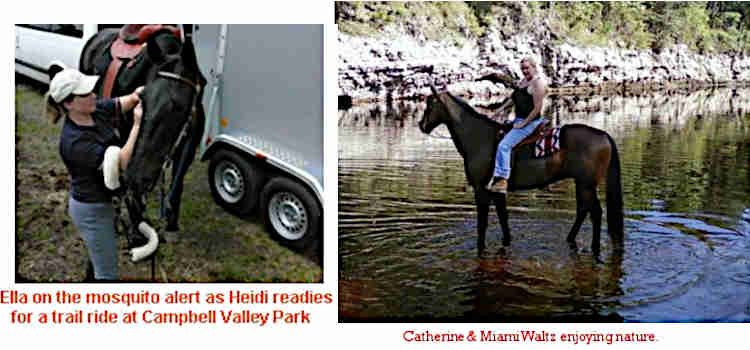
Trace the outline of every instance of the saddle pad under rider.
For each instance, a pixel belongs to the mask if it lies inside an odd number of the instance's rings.
[[[542,135],[535,143],[535,148],[534,157],[540,158],[548,156],[560,150],[560,128],[558,127],[556,128],[547,128],[542,131]]]

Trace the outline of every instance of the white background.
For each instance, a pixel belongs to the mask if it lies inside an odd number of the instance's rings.
[[[30,0],[3,3],[3,28],[0,32],[1,46],[5,51],[0,72],[7,82],[1,86],[5,102],[1,104],[5,117],[0,121],[3,144],[0,153],[0,195],[2,199],[0,217],[5,233],[5,243],[0,242],[0,290],[14,289],[25,292],[54,292],[61,289],[78,292],[97,291],[121,292],[146,290],[164,293],[175,291],[227,292],[231,290],[292,292],[297,291],[331,292],[334,296],[334,304],[318,306],[287,306],[288,312],[303,309],[312,313],[312,325],[277,325],[262,327],[247,325],[200,325],[182,326],[117,325],[113,326],[87,325],[64,326],[60,325],[10,325],[10,311],[16,309],[34,312],[76,309],[80,306],[64,306],[0,305],[0,347],[5,348],[12,344],[26,348],[85,348],[122,349],[167,347],[174,349],[214,348],[229,346],[233,348],[289,348],[297,346],[316,348],[345,346],[358,349],[499,347],[514,346],[525,348],[552,348],[551,344],[473,343],[450,344],[430,343],[406,343],[402,337],[403,331],[460,332],[487,330],[510,332],[525,329],[545,330],[549,332],[655,332],[659,340],[656,344],[592,345],[578,345],[587,349],[610,348],[653,348],[694,347],[746,348],[750,337],[748,324],[389,324],[339,324],[337,301],[338,262],[337,255],[337,194],[336,29],[334,23],[334,6],[332,1],[257,2],[253,1],[136,1],[120,2],[92,1],[49,1]],[[325,23],[325,47],[325,201],[324,284],[143,284],[101,285],[75,284],[14,284],[15,185],[14,63],[13,23]],[[248,307],[257,311],[275,309],[274,304],[263,307]],[[558,344],[560,348],[571,349],[572,345]],[[198,305],[193,308],[197,311],[208,305]],[[87,311],[98,309],[92,306]]]

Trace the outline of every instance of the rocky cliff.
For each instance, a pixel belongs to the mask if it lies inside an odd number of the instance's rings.
[[[533,33],[521,33],[511,36],[491,30],[475,41],[467,41],[461,44],[422,40],[394,31],[378,37],[356,37],[340,32],[338,37],[339,97],[346,103],[353,102],[420,98],[428,93],[430,81],[462,95],[493,95],[507,92],[504,87],[487,82],[474,82],[478,78],[491,72],[510,72],[521,77],[519,66],[521,58],[529,56],[535,58],[548,78],[553,92],[558,94],[573,93],[633,92],[695,87],[699,86],[746,85],[750,80],[750,58],[718,54],[701,55],[691,51],[683,44],[659,51],[577,46],[550,39],[553,34],[544,30]]]

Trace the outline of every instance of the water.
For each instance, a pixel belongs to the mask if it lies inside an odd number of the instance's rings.
[[[625,253],[613,254],[603,223],[601,263],[596,261],[590,252],[591,224],[587,218],[577,238],[576,250],[564,243],[575,214],[575,188],[570,179],[544,189],[510,194],[509,200],[512,245],[503,248],[496,216],[491,208],[486,250],[478,254],[473,190],[466,185],[462,160],[450,140],[438,138],[449,134],[442,125],[428,138],[415,126],[424,109],[424,104],[366,105],[339,112],[339,189],[340,319],[348,321],[750,321],[750,95],[750,90],[717,90],[670,96],[566,98],[548,101],[546,113],[558,124],[584,123],[610,132],[619,147],[626,214]],[[485,106],[491,101],[471,101],[474,106]]]

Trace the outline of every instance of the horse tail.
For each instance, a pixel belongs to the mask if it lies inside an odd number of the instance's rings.
[[[608,231],[611,237],[621,243],[624,235],[624,222],[623,203],[621,177],[620,161],[618,151],[615,143],[611,136],[607,134],[608,139],[611,147],[611,157],[608,169],[606,181],[606,199],[607,211]]]

